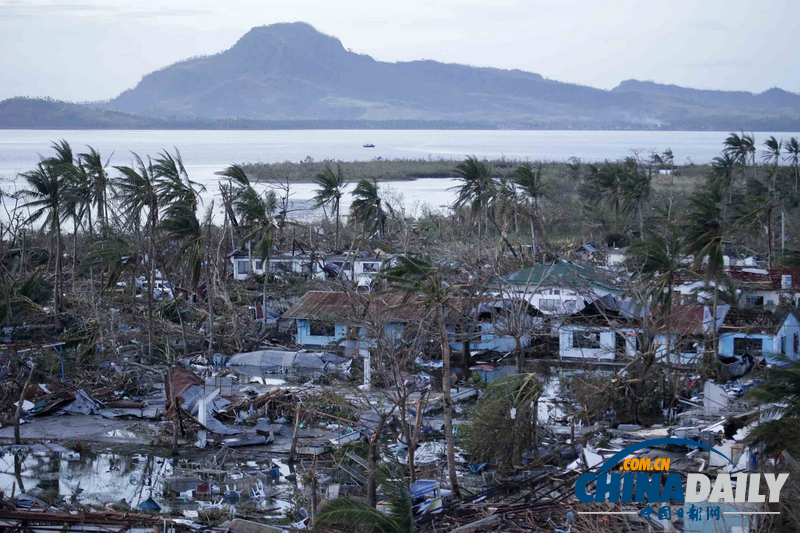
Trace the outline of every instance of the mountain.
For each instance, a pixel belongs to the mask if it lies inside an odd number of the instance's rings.
[[[184,60],[144,76],[139,84],[108,102],[85,106],[84,114],[71,111],[86,123],[107,121],[138,122],[145,128],[167,123],[195,127],[199,124],[214,127],[267,127],[271,125],[325,123],[348,127],[357,124],[377,126],[402,123],[410,127],[428,127],[437,124],[453,127],[648,129],[744,129],[791,130],[800,128],[800,95],[777,89],[759,93],[699,90],[628,79],[610,91],[550,80],[535,73],[423,61],[388,63],[346,50],[338,39],[321,33],[306,23],[286,23],[253,28],[228,49],[218,54]],[[21,102],[0,106],[0,127],[11,127],[6,114],[20,106]]]

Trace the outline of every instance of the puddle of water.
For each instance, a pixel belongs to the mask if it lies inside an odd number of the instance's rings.
[[[268,515],[282,516],[292,510],[292,487],[283,476],[291,473],[289,466],[278,461],[262,460],[242,462],[229,462],[218,468],[204,468],[215,473],[197,476],[194,469],[204,467],[202,461],[183,459],[175,460],[159,456],[105,451],[98,453],[82,452],[79,460],[70,461],[55,454],[20,450],[16,456],[9,448],[0,449],[0,490],[10,496],[13,486],[17,495],[21,492],[19,483],[21,479],[25,493],[50,501],[56,493],[68,503],[73,497],[81,504],[104,505],[125,499],[133,509],[150,497],[160,506],[163,514],[171,509],[192,510],[217,506],[228,509],[232,503],[267,512]],[[216,489],[212,495],[205,497],[188,498],[174,494],[165,494],[163,478],[178,477],[199,477]],[[238,501],[223,499],[226,490],[234,488],[242,494]],[[266,474],[273,465],[278,465],[282,475],[278,480]],[[251,499],[252,489],[261,487],[267,498]],[[114,436],[125,436],[124,430],[116,432]]]
[[[16,482],[16,493],[20,492],[18,477],[22,480],[26,493],[39,497],[44,493],[49,497],[55,493],[68,501],[75,495],[78,502],[85,504],[103,505],[125,499],[133,508],[151,496],[165,510],[169,510],[169,503],[162,498],[158,475],[170,475],[172,471],[170,461],[162,457],[149,456],[143,461],[138,457],[109,453],[82,453],[79,461],[67,461],[56,454],[21,451],[18,458],[6,450],[0,458],[0,490],[10,495],[12,487]],[[19,476],[15,476],[15,469],[19,470]]]

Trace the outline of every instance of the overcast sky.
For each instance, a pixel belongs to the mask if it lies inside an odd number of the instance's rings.
[[[623,80],[633,78],[703,88],[762,91],[774,86],[800,93],[799,0],[464,0],[355,1],[351,0],[272,0],[250,1],[224,0],[0,0],[0,99],[18,95],[45,96],[76,101],[111,98],[136,84],[143,74],[186,57],[212,53],[228,48],[251,27],[276,22],[305,21],[341,40],[345,47],[387,62],[426,59],[532,71],[554,79],[610,89]]]

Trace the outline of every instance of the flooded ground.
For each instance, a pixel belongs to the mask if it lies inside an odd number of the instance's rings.
[[[127,450],[107,449],[66,454],[43,451],[24,447],[7,446],[0,449],[0,490],[8,495],[23,493],[55,506],[76,504],[95,507],[113,507],[119,510],[130,508],[141,511],[178,512],[192,517],[193,512],[217,508],[230,512],[231,506],[278,519],[286,515],[293,507],[291,498],[298,485],[285,477],[295,479],[293,470],[285,463],[262,456],[262,459],[232,458],[233,452],[226,450],[189,457],[172,458],[156,454],[140,454]],[[153,509],[153,502],[159,509]]]

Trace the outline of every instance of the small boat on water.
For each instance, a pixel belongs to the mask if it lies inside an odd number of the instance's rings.
[[[375,145],[371,143],[367,143],[362,146],[365,148],[374,148],[375,146]]]

